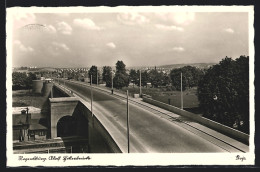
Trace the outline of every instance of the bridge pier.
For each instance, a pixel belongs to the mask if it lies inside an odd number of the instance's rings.
[[[72,116],[79,101],[77,98],[73,97],[62,97],[60,98],[50,98],[50,112],[51,110],[50,117],[50,125],[51,138],[56,138],[57,136],[57,124],[59,120],[63,117],[68,116]]]
[[[89,109],[89,105],[83,100],[79,98],[75,97],[61,97],[57,98],[49,98],[50,104],[50,109],[49,124],[50,134],[51,138],[59,137],[60,134],[57,129],[57,125],[59,121],[65,122],[64,118],[66,118],[68,122],[68,127],[61,130],[67,130],[67,128],[73,128],[70,126],[74,126],[73,131],[69,131],[69,135],[73,133],[76,136],[87,138],[88,142],[88,151],[91,153],[111,153],[115,152],[118,153],[122,152],[116,143],[102,123],[96,116],[92,116],[91,110]],[[71,94],[67,94],[63,89],[59,88],[59,85],[54,85],[54,97],[59,93],[58,95],[69,96],[74,96]],[[62,134],[66,133],[65,131],[61,131]],[[72,125],[70,121],[74,121]]]

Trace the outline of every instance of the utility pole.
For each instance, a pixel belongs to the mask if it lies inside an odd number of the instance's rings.
[[[113,95],[113,71],[111,71],[111,84],[112,82],[111,91]]]
[[[98,85],[98,68],[97,70],[97,87]]]
[[[93,111],[92,106],[93,102],[93,98],[92,85],[92,74],[91,77],[91,114],[93,118]]]
[[[53,98],[53,84],[52,82],[51,93],[51,98]]]
[[[181,73],[181,109],[183,109],[183,97],[182,84],[182,71]]]
[[[139,70],[140,74],[140,96],[139,94],[140,98],[142,94],[141,85],[141,69]]]
[[[63,75],[64,82],[64,87],[65,85],[65,69],[63,74],[64,76]]]
[[[127,137],[128,145],[127,143],[128,147],[128,153],[130,153],[130,142],[129,129],[129,109],[128,96],[128,89],[127,91]]]

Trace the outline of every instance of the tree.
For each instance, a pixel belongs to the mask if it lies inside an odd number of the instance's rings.
[[[27,77],[25,72],[22,73],[18,72],[13,72],[12,75],[12,87],[14,90],[18,89],[22,89],[26,87],[26,81]]]
[[[13,72],[12,75],[12,83],[13,81],[12,86],[13,90],[22,89],[28,89],[32,88],[32,80],[35,80],[36,79],[36,75],[35,74],[30,72],[31,73],[26,74],[25,72],[23,73],[17,72]]]
[[[33,73],[29,72],[27,77],[25,81],[26,88],[32,88],[33,82],[32,81],[37,79],[36,75]]]
[[[102,77],[104,82],[106,82],[106,87],[111,87],[112,85],[112,81],[111,83],[112,77],[112,68],[109,66],[104,66],[103,69]]]
[[[133,88],[134,86],[134,85],[138,83],[138,75],[136,71],[137,70],[131,69],[129,75],[129,82],[130,80],[133,84]]]
[[[125,63],[124,65],[123,61],[117,61],[116,66],[116,72],[115,76],[113,80],[115,88],[119,88],[117,89],[124,87],[128,87],[129,83],[129,78],[127,72],[126,74]]]
[[[126,65],[122,62],[124,61],[117,61],[116,66],[116,73],[119,73],[126,74],[126,67],[125,69]]]
[[[149,81],[149,75],[147,71],[146,70],[142,72],[141,75],[141,82],[142,86],[147,86],[147,84]]]
[[[249,57],[241,56],[237,59],[233,60],[227,57],[221,60],[220,63],[209,68],[199,83],[198,90],[198,97],[200,104],[200,106],[203,111],[203,116],[221,123],[230,127],[234,127],[244,132],[249,133]]]
[[[115,88],[120,89],[123,87],[127,87],[129,83],[129,79],[128,76],[121,73],[116,73],[114,79],[113,77],[114,86]]]
[[[162,72],[158,72],[156,69],[152,69],[149,73],[149,79],[151,83],[152,86],[156,88],[158,88],[158,87],[163,85],[163,74]]]
[[[180,91],[181,89],[181,72],[182,74],[182,89],[184,90],[187,88],[191,88],[197,86],[200,79],[203,75],[203,71],[195,67],[189,66],[183,66],[185,67],[174,69],[172,69],[170,73],[170,78],[172,82],[172,84],[176,89]]]
[[[163,81],[162,85],[165,86],[166,86],[170,85],[171,81],[171,79],[169,75],[165,73],[164,75],[163,73]]]
[[[92,82],[93,84],[97,84],[97,74],[98,76],[98,80],[100,80],[100,76],[98,75],[100,75],[98,71],[97,66],[93,66],[95,65],[91,66],[91,67],[88,74],[90,79],[92,74]]]

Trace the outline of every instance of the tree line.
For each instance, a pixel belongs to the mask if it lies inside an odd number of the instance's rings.
[[[246,133],[249,133],[249,57],[241,56],[235,60],[231,58],[227,57],[221,60],[218,64],[213,66],[209,68],[199,82],[198,87],[198,98],[200,103],[200,107],[203,111],[203,116],[226,125],[237,129]]]
[[[208,69],[200,69],[190,66],[185,66],[181,68],[172,69],[168,75],[167,74],[157,70],[156,68],[149,71],[141,71],[141,86],[146,86],[149,81],[153,87],[157,88],[163,86],[169,86],[173,88],[173,90],[181,90],[181,72],[182,74],[182,89],[185,90],[193,87],[197,87],[197,93],[199,102],[199,106],[203,112],[203,116],[230,127],[237,129],[246,133],[249,133],[249,56],[241,56],[235,60],[229,57],[226,57],[217,64],[212,66]],[[140,86],[140,70],[131,69],[128,76],[126,72],[124,63],[121,61],[116,62],[116,72],[113,80],[116,88],[127,87],[131,81],[136,86]],[[111,67],[104,67],[102,76],[105,82],[107,87],[111,87],[111,78],[112,76],[111,71],[112,71]]]
[[[201,69],[190,66],[185,66],[181,68],[172,69],[169,74],[167,74],[155,68],[149,71],[145,70],[141,70],[141,86],[146,87],[149,82],[153,88],[162,87],[168,87],[172,90],[181,90],[181,73],[182,75],[182,90],[188,89],[193,87],[197,87],[197,92],[199,103],[199,107],[203,112],[203,116],[223,124],[237,129],[246,133],[249,133],[249,56],[241,56],[235,60],[229,57],[224,58],[217,64],[212,66],[208,69]],[[97,66],[92,66],[88,72],[83,74],[79,73],[70,73],[68,76],[75,79],[84,81],[84,77],[92,75],[92,83],[97,84],[101,78],[106,85],[106,87],[111,87],[113,79],[113,86],[118,89],[124,87],[128,87],[131,82],[135,86],[140,86],[140,70],[131,69],[128,74],[126,71],[126,66],[123,61],[117,61],[116,66],[116,71],[114,72],[110,66],[105,66],[104,65],[102,75],[98,70]],[[27,73],[12,72],[13,90],[18,89],[26,89],[32,87],[32,80],[36,79],[35,74],[31,73],[25,74]]]
[[[35,80],[36,79],[36,75],[35,74],[30,72],[27,74],[24,72],[20,73],[22,72],[13,72],[12,75],[12,89],[14,90],[27,89],[31,89],[32,87],[32,80]]]
[[[184,91],[186,88],[190,88],[198,86],[198,82],[200,78],[204,73],[201,69],[194,67],[190,66],[186,66],[182,68],[172,69],[169,75],[161,70],[157,70],[156,67],[149,71],[145,70],[141,70],[141,86],[147,87],[147,84],[150,83],[151,87],[157,88],[160,87],[170,87],[174,90],[180,90],[181,72],[183,75],[183,79],[182,77],[183,84],[182,86]],[[93,65],[90,69],[88,73],[89,79],[92,75],[92,83],[95,84],[97,83],[97,79],[101,79],[105,82],[107,87],[111,87],[112,83],[112,77],[113,79],[113,83],[115,88],[121,89],[123,87],[128,87],[130,83],[134,86],[140,86],[140,70],[130,69],[129,74],[126,71],[126,66],[123,61],[117,61],[116,65],[116,69],[115,74],[110,66],[103,66],[101,75],[98,71],[97,66]]]

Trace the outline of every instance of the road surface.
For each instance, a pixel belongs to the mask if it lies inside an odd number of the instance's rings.
[[[141,153],[145,152],[154,153],[183,153],[228,152],[239,152],[239,150],[221,141],[193,128],[186,124],[179,121],[175,122],[170,121],[157,115],[152,111],[139,107],[134,104],[130,104],[129,109],[130,113],[129,117],[130,123],[130,153],[137,152]],[[108,93],[93,89],[93,111],[95,114],[95,110],[99,110],[123,135],[126,135],[126,101]],[[82,96],[88,101],[91,95],[90,87],[82,85],[77,83],[66,81],[65,86]],[[63,81],[59,83],[63,84]]]

